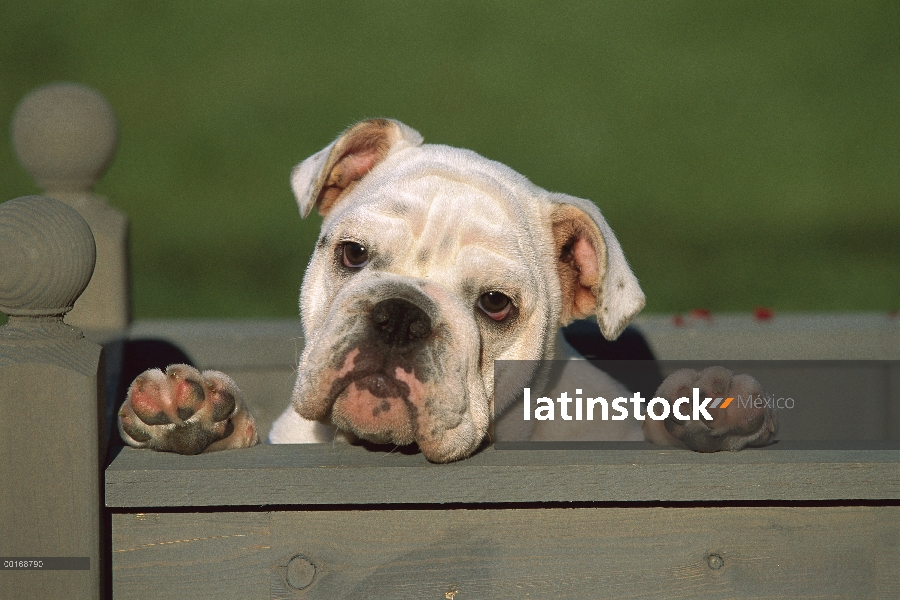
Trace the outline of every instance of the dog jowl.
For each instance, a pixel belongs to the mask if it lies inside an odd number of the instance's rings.
[[[321,232],[301,287],[300,306],[305,342],[290,406],[274,424],[268,438],[273,444],[330,441],[336,436],[397,445],[416,444],[430,461],[445,462],[467,457],[490,436],[495,401],[498,415],[512,399],[494,397],[494,360],[537,360],[572,357],[577,354],[559,335],[560,327],[575,319],[596,315],[601,334],[614,340],[644,304],[643,294],[609,225],[592,202],[541,189],[508,167],[467,150],[424,143],[419,133],[394,120],[361,121],[293,170],[291,184],[304,218],[315,209],[324,217]],[[120,430],[131,445],[186,453],[256,444],[255,424],[242,405],[239,391],[225,375],[173,367],[170,374],[147,372],[134,382],[120,415]],[[736,449],[748,443],[762,443],[775,433],[775,412],[753,408],[731,436],[727,426],[709,439],[674,423],[643,431],[638,421],[598,427],[587,434],[595,439],[649,439],[655,443],[691,447],[693,439],[703,439],[697,450]],[[223,389],[235,398],[233,413],[214,409]],[[599,371],[597,383],[616,395],[622,386]],[[522,431],[523,436],[547,437],[548,431]]]

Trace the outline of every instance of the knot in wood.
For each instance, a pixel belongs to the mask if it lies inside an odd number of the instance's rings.
[[[709,567],[713,570],[720,570],[724,565],[724,560],[720,554],[716,553],[712,553],[707,556],[707,562]]]
[[[301,554],[293,557],[288,563],[286,576],[287,582],[291,588],[298,589],[305,589],[313,583],[317,570],[315,564],[308,558]]]

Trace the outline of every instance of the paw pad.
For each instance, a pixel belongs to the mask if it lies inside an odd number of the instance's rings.
[[[239,390],[231,378],[219,371],[200,371],[188,365],[179,364],[168,366],[165,372],[158,369],[148,370],[137,377],[129,388],[126,399],[119,412],[119,430],[124,441],[134,447],[176,452],[182,454],[195,454],[206,451],[249,446],[259,443],[255,423],[241,399]]]

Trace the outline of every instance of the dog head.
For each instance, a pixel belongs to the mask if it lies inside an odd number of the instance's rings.
[[[614,235],[597,208],[588,201],[542,190],[509,168],[470,151],[425,143],[417,132],[396,121],[381,119],[361,122],[348,129],[337,140],[293,169],[291,183],[303,217],[316,208],[325,220],[302,285],[300,305],[306,342],[293,395],[293,407],[302,417],[329,424],[367,441],[405,445],[415,442],[430,461],[447,462],[467,456],[478,447],[489,430],[494,400],[493,361],[552,358],[558,328],[576,318],[596,315],[603,335],[614,340],[643,305],[645,299]]]

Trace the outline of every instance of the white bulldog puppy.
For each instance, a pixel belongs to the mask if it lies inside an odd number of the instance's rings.
[[[336,436],[388,445],[416,444],[430,461],[447,462],[467,457],[492,436],[494,425],[522,439],[650,440],[656,443],[709,451],[765,443],[775,432],[775,415],[769,410],[737,407],[709,422],[635,420],[582,422],[577,428],[504,417],[493,423],[493,414],[514,414],[503,410],[517,399],[494,397],[494,360],[572,359],[578,355],[561,337],[560,328],[574,319],[596,315],[603,336],[615,340],[646,300],[612,230],[592,202],[540,189],[510,168],[467,150],[424,143],[420,134],[398,121],[382,119],[360,122],[294,169],[290,180],[303,217],[316,208],[325,220],[299,298],[305,340],[291,405],[274,424],[269,436],[272,443],[331,442]],[[132,446],[191,453],[258,444],[256,427],[233,382],[224,374],[177,365],[143,373],[132,385],[119,415],[121,437]],[[703,373],[677,372],[658,391],[671,401],[697,384],[710,393],[759,394],[758,385],[749,378],[709,369]],[[583,386],[608,398],[632,395],[605,373],[593,368]]]

